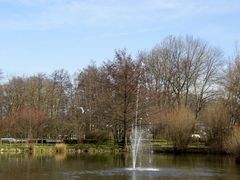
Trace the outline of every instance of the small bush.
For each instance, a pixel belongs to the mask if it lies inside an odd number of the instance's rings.
[[[167,115],[167,123],[169,132],[169,136],[173,143],[174,148],[177,152],[184,151],[187,147],[191,140],[191,135],[193,131],[195,123],[194,115],[192,111],[189,109],[185,107],[181,107],[175,110],[174,110]]]
[[[67,147],[66,144],[60,143],[62,144],[57,144],[55,145],[55,149],[56,153],[65,153],[67,151]]]
[[[225,151],[231,154],[236,154],[234,155],[240,156],[240,127],[234,127],[230,135],[226,139],[224,143],[224,147]]]
[[[230,118],[231,120],[230,114],[228,111],[227,107],[225,107],[223,103],[215,103],[211,104],[205,108],[201,117],[204,124],[207,128],[206,129],[206,134],[207,140],[205,145],[210,146],[211,150],[217,152],[223,152],[224,150],[224,142],[229,135],[230,131]]]

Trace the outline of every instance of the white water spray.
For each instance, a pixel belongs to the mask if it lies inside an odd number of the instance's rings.
[[[135,169],[136,169],[136,165],[137,157],[139,149],[139,147],[141,143],[142,136],[142,132],[140,128],[136,127],[138,126],[136,124],[132,129],[131,145],[132,155],[132,168]]]
[[[136,107],[135,121],[134,122],[132,128],[131,143],[132,159],[132,168],[135,169],[136,169],[136,165],[137,157],[142,138],[142,133],[143,135],[141,128],[141,121],[138,122],[138,111],[139,95],[139,86],[138,84],[137,90]]]

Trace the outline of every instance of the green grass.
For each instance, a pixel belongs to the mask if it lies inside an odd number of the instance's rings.
[[[27,144],[0,144],[0,149],[10,149],[17,148],[22,149],[28,147]]]
[[[31,148],[35,151],[53,151],[55,147],[55,144],[43,144],[45,145],[39,144],[40,145],[36,144],[0,144],[0,150],[7,151],[16,151],[17,149],[21,149],[19,150],[23,151],[29,150],[29,147],[33,147]],[[116,145],[112,144],[67,144],[67,149],[94,149],[111,150],[112,150],[120,148]]]
[[[152,142],[152,146],[154,147],[169,148],[173,148],[173,142],[171,141],[163,140],[159,140],[161,141],[156,141]],[[197,142],[193,142],[189,144],[188,147],[189,148],[209,148],[204,144],[206,143]]]
[[[83,148],[88,148],[103,149],[118,149],[118,146],[113,144],[69,144],[68,143],[67,148],[78,148],[83,149],[81,148],[85,149]]]
[[[164,140],[161,140],[157,141],[153,141],[152,144],[153,147],[156,147],[169,148],[173,147],[173,142],[171,141]]]
[[[25,152],[29,151],[29,147],[33,147],[32,148],[33,151],[38,153],[55,152],[55,145],[53,144],[38,144],[12,144],[0,144],[0,150],[6,151],[6,152],[10,151],[12,152],[20,150],[21,152]],[[118,150],[119,148],[119,146],[117,145],[111,144],[105,143],[107,144],[67,144],[67,149],[71,149],[75,150],[77,149],[84,150],[103,151],[107,151]],[[147,146],[151,145],[152,147],[167,148],[173,148],[173,142],[171,141],[163,140],[160,140],[156,141],[152,141],[151,144],[144,144]],[[204,149],[208,148],[204,143],[198,142],[193,142],[188,145],[189,150],[190,149]]]

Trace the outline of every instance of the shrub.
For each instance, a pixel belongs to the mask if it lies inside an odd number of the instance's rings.
[[[224,105],[223,103],[215,103],[206,107],[206,108],[203,112],[202,117],[201,117],[203,122],[206,127],[206,132],[207,140],[206,145],[208,145],[211,147],[212,151],[219,152],[220,152],[224,151],[223,144],[227,137],[228,137],[230,130],[230,115],[227,109]]]
[[[67,147],[66,144],[60,143],[61,144],[57,144],[56,143],[55,148],[56,153],[65,153],[67,151]]]
[[[224,147],[225,151],[231,154],[236,154],[234,155],[240,156],[240,127],[234,127],[232,131],[228,137],[226,139],[224,143]]]
[[[189,109],[185,107],[181,107],[177,109],[170,112],[166,117],[169,133],[168,131],[170,139],[174,142],[173,143],[174,149],[177,151],[184,151],[187,147],[191,140],[191,135],[193,131],[195,123],[194,113]]]

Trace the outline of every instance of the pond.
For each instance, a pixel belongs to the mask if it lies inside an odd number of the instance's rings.
[[[178,156],[162,154],[142,154],[138,160],[137,169],[132,170],[131,156],[128,154],[91,154],[84,153],[80,154],[74,154],[70,155],[62,154],[57,154],[53,156],[46,156],[12,155],[8,154],[0,155],[0,179],[3,180],[75,180],[82,179],[86,180],[90,179],[105,180],[148,180],[162,179],[166,180],[177,179],[192,179],[196,180],[200,179],[221,180],[228,179],[235,180],[240,179],[240,166],[235,164],[233,157],[222,156],[198,155],[180,155]]]

